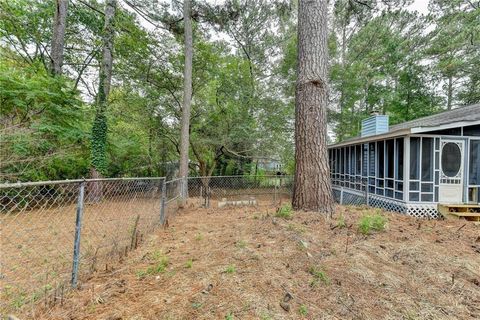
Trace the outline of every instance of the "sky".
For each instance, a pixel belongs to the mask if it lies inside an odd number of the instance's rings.
[[[407,8],[413,11],[417,11],[423,14],[427,14],[428,12],[428,0],[416,0]]]

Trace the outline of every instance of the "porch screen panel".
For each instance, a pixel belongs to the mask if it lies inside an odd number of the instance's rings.
[[[350,149],[350,174],[354,175],[355,173],[355,158],[356,160],[355,146],[351,146]]]
[[[370,143],[369,146],[369,176],[375,176],[375,143]]]
[[[395,198],[399,200],[403,200],[403,176],[404,164],[403,166],[404,161],[403,157],[404,157],[404,138],[396,138],[395,141]]]
[[[334,148],[334,153],[335,163],[334,161],[335,167],[334,184],[337,185],[339,184],[339,150],[337,147],[335,150]]]
[[[355,147],[356,157],[356,173],[357,175],[361,175],[362,174],[361,171],[362,158],[361,153],[361,147],[362,146],[358,145]]]
[[[395,177],[398,180],[403,180],[403,167],[404,147],[404,142],[403,138],[398,138],[400,139],[396,139],[396,164],[397,162]]]
[[[339,150],[339,170],[340,174],[343,174],[344,172],[344,160],[343,162],[344,156],[344,150],[345,149],[341,148]]]
[[[362,167],[362,176],[367,177],[368,175],[368,144],[363,144],[362,149],[363,154],[362,159],[363,160]]]
[[[472,185],[480,185],[480,140],[471,140],[470,144],[470,148],[469,171],[469,184]]]
[[[378,160],[377,167],[377,177],[379,178],[383,178],[384,176],[384,141],[380,141],[377,144],[377,148],[378,150],[377,155],[378,155],[377,162]]]
[[[346,147],[345,150],[345,161],[346,169],[346,173],[348,174],[352,173],[350,171],[350,161],[351,157],[350,152],[350,147]]]
[[[386,164],[385,172],[385,176],[388,178],[394,178],[394,168],[395,164],[394,155],[394,140],[387,140],[386,143],[386,153],[385,166]]]
[[[480,125],[474,125],[472,126],[467,126],[463,128],[463,135],[466,136],[480,136]]]
[[[376,152],[376,144],[375,142],[371,142],[370,144],[369,142],[369,151],[368,164],[369,162],[368,168],[369,166],[368,173],[369,176],[368,181],[368,192],[373,193],[375,193],[375,184],[376,186],[375,179],[376,158],[375,150]]]
[[[376,177],[377,175],[376,184],[376,188],[375,193],[378,195],[385,195],[385,180],[383,179],[385,174],[384,173],[384,168],[385,170],[384,163],[385,157],[384,152],[385,150],[384,141],[378,141],[377,144],[377,168]]]
[[[419,175],[420,153],[420,138],[416,137],[411,137],[410,140],[410,179],[417,180],[419,179]]]
[[[394,139],[385,140],[385,157],[384,161],[385,165],[384,171],[385,175],[385,180],[384,184],[385,190],[385,196],[387,197],[394,198],[394,161]]]
[[[433,170],[434,166],[433,155],[433,138],[423,138],[422,141],[422,152],[421,171],[422,181],[433,181]]]
[[[339,148],[335,149],[335,173],[338,174],[339,174],[340,170],[339,165],[340,167],[339,157],[340,159],[339,153],[339,149],[337,149]]]

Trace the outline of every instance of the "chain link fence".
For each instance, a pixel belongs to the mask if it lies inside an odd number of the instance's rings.
[[[64,291],[71,286],[76,287],[79,278],[94,271],[109,269],[112,263],[120,261],[141,242],[144,235],[161,223],[162,196],[165,185],[165,178],[143,178],[139,179],[105,179],[6,184],[0,185],[1,253],[0,280],[2,284],[1,301],[2,310],[18,308],[27,303],[43,298],[49,303],[62,299]]]
[[[0,184],[0,282],[1,286],[0,315],[33,302],[40,302],[51,305],[62,301],[64,293],[70,288],[80,286],[83,279],[92,272],[111,269],[114,264],[122,262],[131,250],[135,249],[149,232],[173,218],[187,198],[189,207],[199,206],[217,208],[234,205],[256,205],[263,202],[277,205],[291,196],[293,180],[290,176],[217,176],[213,177],[194,177],[167,181],[163,178],[133,178],[53,181],[26,183]]]
[[[293,177],[289,176],[276,175],[274,176],[222,176],[200,177],[188,177],[188,200],[205,207],[223,207],[233,205],[255,205],[260,202],[270,201],[274,205],[285,199],[290,199],[293,188]]]

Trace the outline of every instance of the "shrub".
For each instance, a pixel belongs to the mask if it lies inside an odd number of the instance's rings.
[[[359,232],[365,235],[371,234],[372,231],[383,231],[385,228],[387,221],[387,219],[383,216],[377,213],[373,215],[366,215],[361,218],[358,225]]]

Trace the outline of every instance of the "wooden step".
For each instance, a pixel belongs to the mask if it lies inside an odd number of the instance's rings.
[[[470,221],[480,221],[480,205],[476,204],[438,204],[438,210],[441,215],[446,218],[451,218],[462,219]]]

